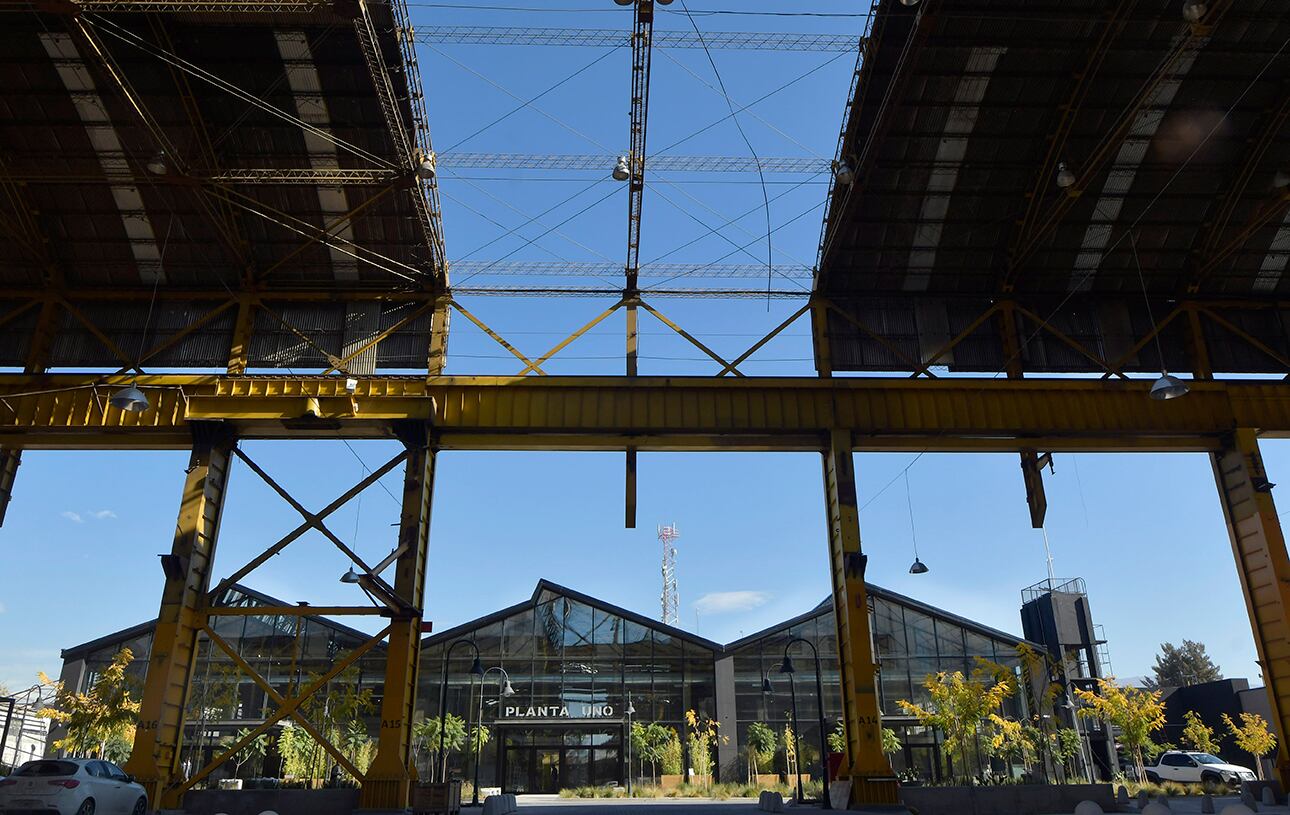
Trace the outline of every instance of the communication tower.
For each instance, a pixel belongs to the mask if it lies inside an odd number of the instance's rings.
[[[661,602],[662,612],[661,619],[664,624],[675,626],[679,625],[679,599],[676,575],[676,558],[677,550],[674,544],[679,537],[679,531],[675,524],[658,526],[658,536],[662,551],[662,589]]]

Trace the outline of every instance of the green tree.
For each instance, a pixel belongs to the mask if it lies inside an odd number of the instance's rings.
[[[282,773],[284,778],[300,781],[305,781],[322,776],[322,764],[320,746],[305,729],[294,725],[289,721],[284,723],[278,738],[277,748],[282,760]]]
[[[1145,778],[1143,757],[1160,747],[1151,738],[1151,734],[1165,724],[1165,715],[1160,690],[1148,691],[1128,686],[1119,685],[1113,677],[1097,679],[1097,691],[1073,688],[1074,695],[1085,705],[1076,711],[1080,717],[1101,719],[1120,729],[1119,742],[1131,752],[1140,779]]]
[[[255,766],[257,761],[262,772],[264,758],[267,754],[270,738],[267,733],[263,733],[250,741],[231,758],[234,764],[234,777],[239,777],[242,767],[250,762]],[[242,728],[234,736],[226,736],[221,739],[222,746],[229,747],[249,735],[250,729]]]
[[[649,763],[651,767],[651,777],[657,784],[658,766],[663,760],[663,753],[668,742],[675,737],[674,731],[656,722],[647,724],[635,721],[632,726],[632,744],[635,755],[642,764]]]
[[[881,748],[883,753],[888,756],[898,753],[902,750],[903,746],[896,732],[892,729],[884,727],[881,731]],[[845,752],[845,742],[842,749],[834,752]]]
[[[762,769],[772,763],[777,742],[777,738],[773,728],[762,722],[753,722],[749,725],[746,737],[746,746],[749,769],[749,783],[756,783],[756,776],[760,774]]]
[[[1194,711],[1186,711],[1184,715],[1185,724],[1182,735],[1182,742],[1198,752],[1217,753],[1219,748],[1214,738],[1214,730],[1206,725],[1198,714]]]
[[[375,744],[369,736],[365,724],[360,720],[352,720],[345,725],[344,729],[338,732],[337,746],[344,755],[360,772],[365,773],[374,756]]]
[[[1261,759],[1276,747],[1276,737],[1270,732],[1267,721],[1260,715],[1252,713],[1240,713],[1241,725],[1237,726],[1226,713],[1221,716],[1239,748]],[[1262,780],[1262,760],[1255,762],[1258,776]]]
[[[1168,687],[1181,687],[1223,679],[1219,666],[1215,664],[1207,654],[1204,644],[1184,639],[1182,646],[1176,647],[1169,642],[1161,643],[1161,653],[1156,656],[1153,668],[1153,676],[1145,678],[1144,683],[1150,691]]]
[[[1064,769],[1071,771],[1073,759],[1080,753],[1082,746],[1082,739],[1078,731],[1073,728],[1058,728],[1052,740],[1054,754]]]
[[[444,718],[442,726],[440,717],[425,718],[413,725],[412,732],[414,738],[433,759],[433,764],[438,768],[436,774],[439,779],[446,779],[447,763],[447,755],[459,750],[466,744],[467,736],[465,723],[462,718],[450,713]],[[441,726],[444,750],[442,755],[439,754]]]
[[[940,672],[926,677],[924,684],[930,696],[927,705],[918,705],[905,700],[898,700],[897,704],[904,713],[916,717],[922,726],[939,728],[945,739],[945,748],[964,776],[968,775],[967,768],[976,763],[976,746],[988,717],[1008,698],[1016,692],[1015,679],[1001,666],[981,660],[968,678],[960,670],[952,673]]]
[[[664,775],[680,775],[683,771],[683,751],[679,735],[673,728],[666,728],[668,736],[660,751],[659,764]]]
[[[54,743],[56,748],[72,756],[97,757],[119,762],[128,757],[132,746],[140,705],[132,696],[132,683],[125,671],[134,659],[130,648],[122,648],[96,677],[88,693],[78,693],[67,690],[61,681],[54,681],[42,672],[38,674],[40,681],[54,692],[54,701],[37,712],[37,716],[63,726],[68,734]]]
[[[478,757],[491,739],[491,734],[489,728],[481,724],[477,724],[472,726],[470,730],[469,747],[471,753]]]

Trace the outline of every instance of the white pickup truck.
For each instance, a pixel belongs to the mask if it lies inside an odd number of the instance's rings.
[[[1146,779],[1151,782],[1172,781],[1187,783],[1209,783],[1215,785],[1222,784],[1236,786],[1243,781],[1254,781],[1255,773],[1247,768],[1226,763],[1220,758],[1211,754],[1199,752],[1166,751],[1159,757],[1157,765],[1145,767]]]

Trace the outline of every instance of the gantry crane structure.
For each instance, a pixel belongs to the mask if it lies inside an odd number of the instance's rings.
[[[311,729],[300,705],[361,654],[387,641],[378,753],[365,775],[315,732],[336,761],[361,777],[364,808],[404,808],[415,773],[409,760],[435,463],[440,450],[606,450],[627,452],[626,521],[634,523],[636,450],[814,451],[822,457],[848,755],[841,772],[852,808],[896,804],[899,787],[882,752],[852,454],[867,450],[1018,453],[1033,523],[1042,525],[1046,504],[1039,464],[1049,452],[1184,451],[1210,455],[1276,724],[1290,733],[1290,562],[1258,441],[1290,435],[1290,344],[1285,327],[1290,197],[1290,0],[1134,0],[874,0],[846,107],[811,294],[795,314],[729,361],[657,309],[638,285],[653,0],[633,3],[629,239],[622,284],[596,293],[612,305],[543,354],[530,357],[454,298],[439,217],[435,162],[403,0],[5,0],[1,5],[0,221],[10,249],[0,256],[0,364],[22,372],[0,374],[0,510],[9,503],[23,449],[189,449],[190,455],[129,770],[149,788],[154,805],[171,809],[241,744],[187,777],[178,760],[185,702],[199,640],[226,650],[279,707],[248,739],[288,717]],[[284,694],[257,674],[216,634],[214,596],[313,529],[353,560],[356,578],[381,606],[258,608],[256,614],[380,614],[385,628],[315,681]],[[307,509],[237,445],[241,439],[330,439],[397,438],[404,449],[323,509]],[[210,570],[232,467],[254,471],[302,515],[299,527],[218,583]],[[377,479],[401,467],[405,477],[396,547],[385,563],[368,564],[327,527],[327,517]],[[637,309],[645,310],[714,359],[714,377],[641,377],[635,366]],[[624,376],[550,377],[542,366],[617,309],[629,314]],[[476,324],[519,360],[514,377],[444,376],[452,311]],[[739,366],[795,321],[810,316],[817,375],[785,378],[747,377]],[[1189,394],[1162,402],[1148,396],[1161,369],[1191,374]],[[1290,783],[1290,752],[1282,738],[1276,765]]]

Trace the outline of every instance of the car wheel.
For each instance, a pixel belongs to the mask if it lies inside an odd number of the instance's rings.
[[[95,801],[91,798],[87,798],[82,802],[75,815],[94,815],[95,809]]]
[[[1150,771],[1146,771],[1146,777],[1147,781],[1151,783],[1156,784],[1160,783],[1160,777],[1155,773]]]
[[[1218,774],[1211,772],[1204,772],[1201,776],[1201,784],[1206,785],[1218,786],[1222,783],[1222,779]]]
[[[147,802],[146,797],[142,797],[136,802],[131,815],[146,815],[147,809]]]

